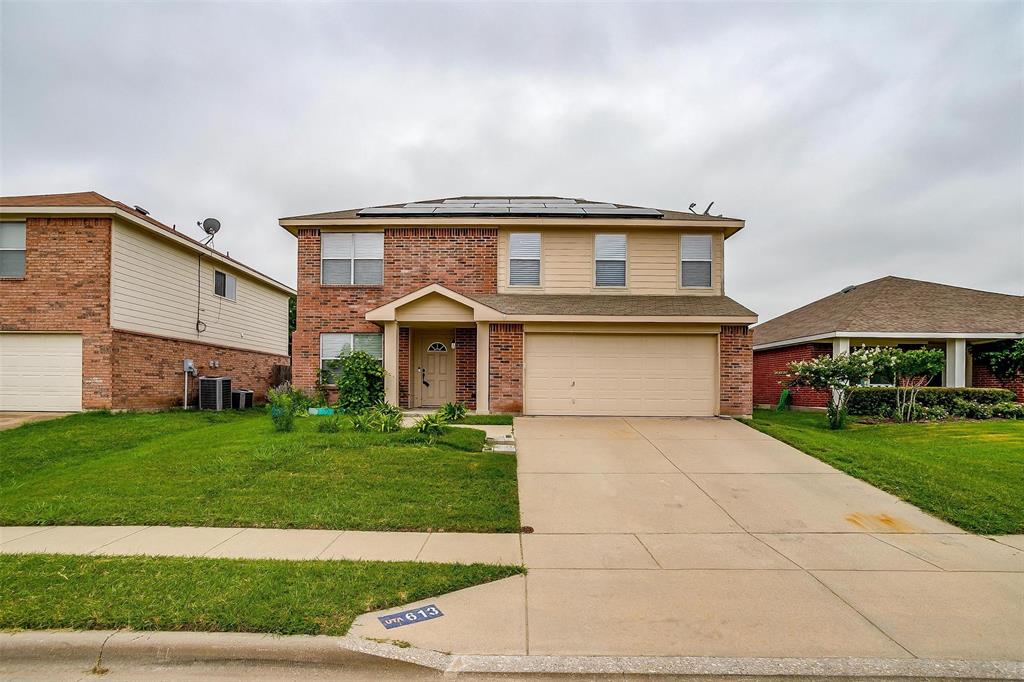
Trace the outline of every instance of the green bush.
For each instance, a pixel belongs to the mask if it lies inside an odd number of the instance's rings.
[[[382,400],[370,409],[361,411],[353,414],[352,419],[353,428],[358,431],[385,433],[395,432],[400,430],[403,417],[401,409]]]
[[[913,414],[915,419],[934,420],[944,420],[949,418],[952,414],[946,408],[940,405],[930,407],[915,406]]]
[[[317,421],[316,430],[321,433],[338,433],[341,429],[341,424],[339,418],[336,416],[331,416],[322,418]]]
[[[402,418],[402,412],[400,408],[390,403],[385,400],[381,400],[372,407],[372,410],[382,414],[395,415]]]
[[[1002,389],[931,387],[921,388],[915,400],[919,407],[942,407],[955,414],[954,406],[958,400],[987,405],[1006,402],[1013,402],[1015,397],[1012,391]],[[895,414],[897,389],[893,387],[857,387],[851,393],[848,405],[850,414],[866,416],[876,416],[889,417]]]
[[[438,412],[444,420],[450,423],[458,421],[462,419],[466,416],[468,410],[464,404],[460,402],[448,402],[441,406]]]
[[[425,415],[418,420],[415,425],[417,432],[431,437],[431,438],[445,434],[447,422],[439,412],[429,414]]]
[[[273,423],[275,430],[284,432],[293,431],[295,416],[300,410],[304,409],[301,398],[303,394],[299,391],[295,391],[286,385],[280,388],[269,390],[267,396],[268,403],[267,408]]]
[[[981,403],[960,398],[955,398],[950,411],[955,416],[971,419],[990,419],[993,415],[993,404]]]
[[[330,363],[335,374],[339,395],[338,405],[347,412],[356,412],[369,409],[384,399],[384,382],[385,372],[378,360],[372,356],[362,351],[354,351],[343,355],[337,360]]]
[[[368,432],[372,430],[371,416],[369,410],[352,414],[351,418],[353,430],[361,432]]]
[[[1024,403],[1010,402],[1003,402],[992,405],[992,413],[994,417],[1013,419],[1024,419]]]

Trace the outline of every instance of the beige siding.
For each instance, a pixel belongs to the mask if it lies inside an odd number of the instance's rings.
[[[498,289],[500,293],[590,294],[673,295],[721,295],[723,291],[724,234],[713,232],[712,285],[710,289],[684,288],[680,287],[680,266],[679,262],[680,236],[685,233],[708,234],[709,230],[606,229],[602,233],[627,233],[628,255],[626,288],[598,288],[594,286],[593,246],[595,231],[591,229],[550,229],[538,228],[542,241],[541,287],[509,287],[508,282],[508,228],[499,231],[498,250]]]
[[[396,309],[396,320],[401,321],[473,321],[473,310],[466,306],[439,294],[433,293],[406,304]]]
[[[115,220],[112,241],[111,286],[111,325],[118,329],[287,355],[288,317],[287,296],[234,269],[204,259],[198,273],[198,255],[165,240],[160,239],[126,223]],[[236,297],[234,301],[214,295],[214,269],[224,271],[237,278]],[[204,332],[196,331],[197,307],[199,319],[207,326]]]

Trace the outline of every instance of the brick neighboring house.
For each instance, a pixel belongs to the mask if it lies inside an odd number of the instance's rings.
[[[929,346],[941,349],[946,353],[946,368],[932,385],[958,387],[1004,387],[1016,391],[1018,401],[1024,401],[1024,381],[1020,377],[1007,386],[1002,386],[983,362],[974,360],[974,352],[994,342],[1024,338],[1024,297],[889,276],[851,287],[753,327],[754,359],[754,404],[771,407],[777,403],[782,389],[778,372],[784,372],[790,362],[846,351],[859,346],[894,345],[909,347]],[[825,392],[799,388],[792,390],[792,404],[797,407],[820,408],[828,404]]]
[[[293,336],[293,379],[300,388],[313,390],[323,363],[350,349],[364,350],[380,358],[386,371],[386,398],[404,408],[430,407],[457,400],[480,413],[659,415],[743,415],[751,413],[751,334],[756,315],[723,294],[724,242],[744,226],[743,220],[554,197],[462,197],[281,218],[280,225],[298,238],[297,328]]]
[[[275,365],[288,365],[288,308],[289,288],[151,218],[148,214],[93,192],[0,198],[0,410],[37,411],[164,408],[182,404],[184,389],[183,359],[193,359],[200,374],[232,376],[234,388],[253,389],[260,400],[269,386]],[[196,382],[192,381],[190,401],[194,406]]]

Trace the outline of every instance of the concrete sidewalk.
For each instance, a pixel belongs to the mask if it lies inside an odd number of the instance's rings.
[[[358,617],[350,633],[368,639],[402,639],[420,648],[464,655],[557,656],[651,656],[801,658],[1024,660],[1024,545],[1020,536],[994,539],[971,535],[738,422],[717,419],[525,418],[516,420],[522,522],[537,532],[522,537],[528,573],[411,605],[435,604],[445,616],[386,631],[373,613]]]
[[[0,554],[33,553],[172,556],[296,560],[331,559],[460,563],[522,564],[521,540],[519,534],[343,531],[327,530],[137,526],[32,526],[28,527],[0,527]]]

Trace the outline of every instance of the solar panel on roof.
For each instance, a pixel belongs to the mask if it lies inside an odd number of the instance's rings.
[[[447,199],[442,203],[449,204],[473,204],[480,203],[503,204],[507,205],[509,203],[509,199],[505,198],[479,198],[477,199]]]
[[[433,215],[455,214],[498,215],[507,215],[509,211],[509,206],[503,206],[479,207],[477,206],[454,205],[433,209]]]
[[[646,216],[662,217],[662,212],[655,209],[645,208],[619,208],[591,208],[585,209],[587,215],[604,216],[631,216],[635,217]]]
[[[585,215],[583,209],[569,206],[560,206],[554,207],[551,206],[547,207],[515,207],[511,209],[512,214],[529,215]]]

